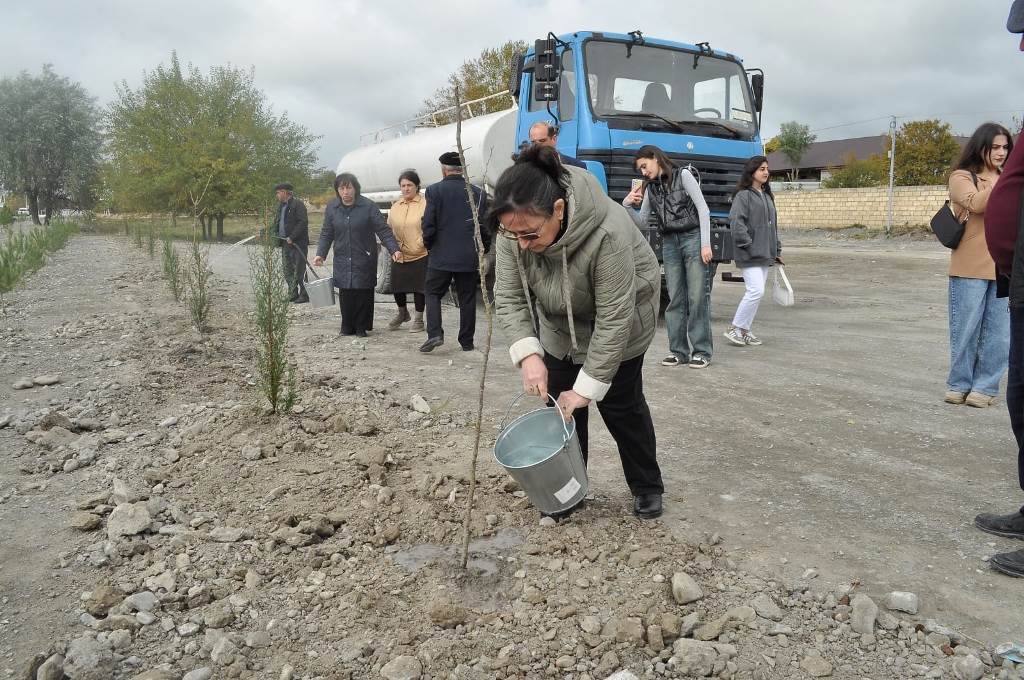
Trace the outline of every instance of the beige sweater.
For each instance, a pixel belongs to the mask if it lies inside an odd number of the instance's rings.
[[[404,262],[411,262],[427,257],[427,251],[424,245],[421,224],[426,205],[426,200],[422,195],[418,195],[413,199],[408,201],[403,198],[393,203],[388,216],[388,222],[400,246]]]
[[[965,170],[958,170],[951,173],[948,185],[950,201],[957,215],[962,218],[965,211],[969,211],[970,215],[962,238],[958,247],[951,252],[949,271],[949,276],[990,280],[995,280],[995,266],[987,248],[984,229],[984,214],[989,196],[998,176],[995,172],[988,171],[978,174],[978,184],[976,188],[969,172]]]

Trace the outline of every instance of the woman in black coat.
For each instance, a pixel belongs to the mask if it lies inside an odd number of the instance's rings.
[[[314,263],[319,266],[323,264],[328,251],[333,247],[333,281],[339,292],[341,319],[340,334],[366,337],[367,331],[372,330],[374,295],[377,273],[377,239],[386,247],[396,262],[400,255],[400,248],[382,213],[374,203],[360,194],[360,186],[356,177],[349,173],[341,173],[334,180],[334,188],[338,196],[327,205]]]

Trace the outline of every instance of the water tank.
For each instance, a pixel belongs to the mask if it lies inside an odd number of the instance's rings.
[[[444,152],[457,150],[455,124],[437,127],[423,127],[410,134],[386,141],[359,148],[346,154],[339,163],[337,173],[350,172],[358,178],[363,195],[379,203],[387,203],[397,198],[399,174],[406,169],[413,168],[419,173],[424,188],[442,178],[438,158]],[[517,108],[507,110],[464,120],[462,124],[462,142],[470,180],[479,186],[493,187],[500,173],[512,164],[511,156],[515,150]]]

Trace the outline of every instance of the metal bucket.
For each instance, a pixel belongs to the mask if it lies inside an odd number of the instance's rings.
[[[588,490],[588,478],[576,431],[575,420],[566,423],[557,407],[545,407],[520,416],[506,426],[504,424],[513,406],[523,396],[522,392],[511,403],[502,424],[502,429],[495,442],[493,452],[495,459],[521,486],[535,506],[543,513],[554,514],[571,509],[583,500]]]
[[[317,308],[329,307],[335,305],[335,300],[333,282],[332,278],[328,277],[308,282],[304,285],[312,307]]]

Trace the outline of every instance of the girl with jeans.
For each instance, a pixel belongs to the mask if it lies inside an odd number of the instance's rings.
[[[754,156],[746,163],[734,195],[729,217],[734,247],[734,262],[741,271],[745,285],[745,293],[738,306],[730,328],[724,335],[731,344],[741,346],[757,346],[763,343],[750,331],[763,294],[769,268],[773,262],[783,263],[780,258],[782,246],[777,234],[777,215],[769,181],[769,171],[766,156]]]
[[[710,322],[710,304],[709,265],[712,255],[710,240],[710,213],[697,180],[687,168],[677,168],[660,148],[647,144],[635,153],[635,166],[645,179],[623,199],[623,204],[639,228],[646,228],[654,211],[662,237],[662,252],[669,302],[665,311],[670,353],[661,363],[665,366],[687,365],[691,368],[702,369],[710,365],[713,349]]]
[[[948,182],[951,205],[961,220],[968,215],[964,233],[959,245],[951,252],[949,271],[949,309],[950,365],[945,402],[953,404],[962,404],[982,408],[991,406],[998,391],[999,382],[1007,368],[1010,332],[1008,302],[996,298],[995,264],[989,253],[984,232],[984,214],[989,196],[998,179],[1003,164],[1013,146],[1012,137],[1006,128],[994,123],[985,123],[975,131],[965,146]]]

